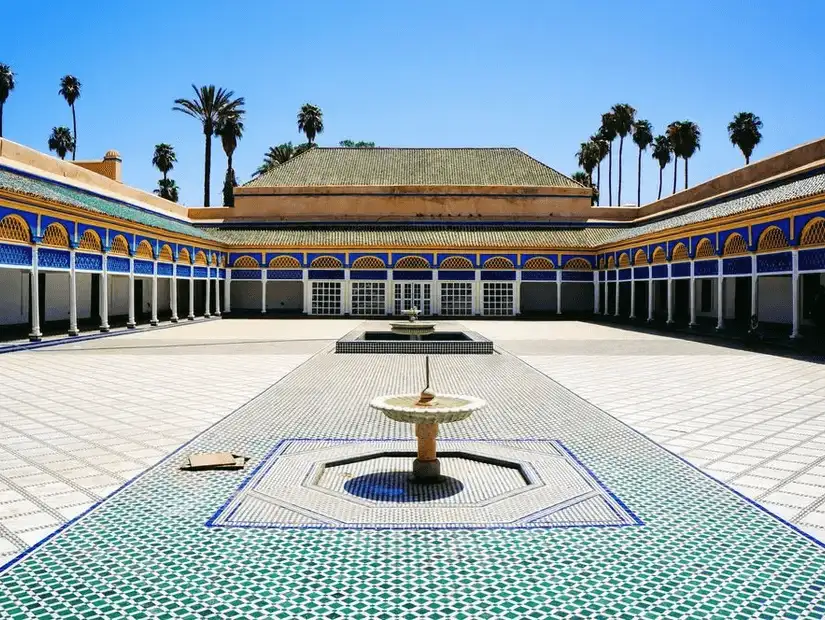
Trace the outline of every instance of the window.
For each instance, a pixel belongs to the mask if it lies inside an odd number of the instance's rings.
[[[319,315],[337,315],[341,313],[341,282],[312,282],[312,313]]]
[[[395,282],[395,294],[394,313],[399,316],[402,311],[410,309],[415,306],[420,310],[421,314],[428,315],[432,313],[431,306],[431,283],[405,282],[406,283]]]
[[[351,313],[354,315],[385,315],[385,288],[386,286],[384,282],[361,282],[353,281],[351,294],[352,308]]]
[[[473,282],[440,282],[441,300],[441,314],[452,316],[469,316],[473,314]]]
[[[513,282],[483,282],[483,315],[512,315],[513,311],[514,299]]]

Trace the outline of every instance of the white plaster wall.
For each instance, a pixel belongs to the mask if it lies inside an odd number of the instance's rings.
[[[109,273],[108,282],[109,310],[109,316],[128,315],[128,296],[129,278],[126,276],[113,276]]]
[[[232,309],[245,310],[256,310],[260,311],[262,290],[260,281],[235,280],[230,284],[230,300]],[[270,291],[267,291],[268,295],[269,298]]]
[[[593,284],[581,282],[562,282],[562,313],[567,312],[584,312],[593,310]]]
[[[303,283],[299,281],[269,281],[267,284],[267,296],[266,305],[268,310],[287,311],[303,311]]]
[[[45,273],[45,291],[39,291],[42,296],[45,292],[45,321],[64,320],[68,320],[69,316],[69,273]]]
[[[78,319],[91,318],[91,292],[92,274],[84,273],[76,273],[77,308],[77,313]]]
[[[790,276],[759,276],[758,281],[758,317],[761,322],[770,322],[792,324],[792,280]]]
[[[29,273],[10,269],[0,269],[0,307],[0,325],[28,324],[29,320]]]

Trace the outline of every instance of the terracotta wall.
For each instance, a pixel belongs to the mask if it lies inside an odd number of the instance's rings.
[[[119,160],[105,158],[100,161],[76,161],[70,162],[74,165],[96,173],[115,181],[121,182],[121,177],[120,164]]]

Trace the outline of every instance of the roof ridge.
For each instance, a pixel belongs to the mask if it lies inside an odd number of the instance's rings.
[[[395,150],[514,150],[524,153],[518,147],[508,146],[482,146],[438,147],[402,147],[384,146],[364,147],[332,146],[316,146],[315,149],[324,150],[349,150],[360,151]]]

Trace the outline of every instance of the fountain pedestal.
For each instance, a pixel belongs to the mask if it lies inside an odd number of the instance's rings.
[[[437,458],[436,441],[438,430],[438,423],[419,423],[415,425],[415,432],[417,439],[417,457],[413,463],[413,480],[426,483],[433,482],[437,482],[441,480],[440,469],[440,463]]]

